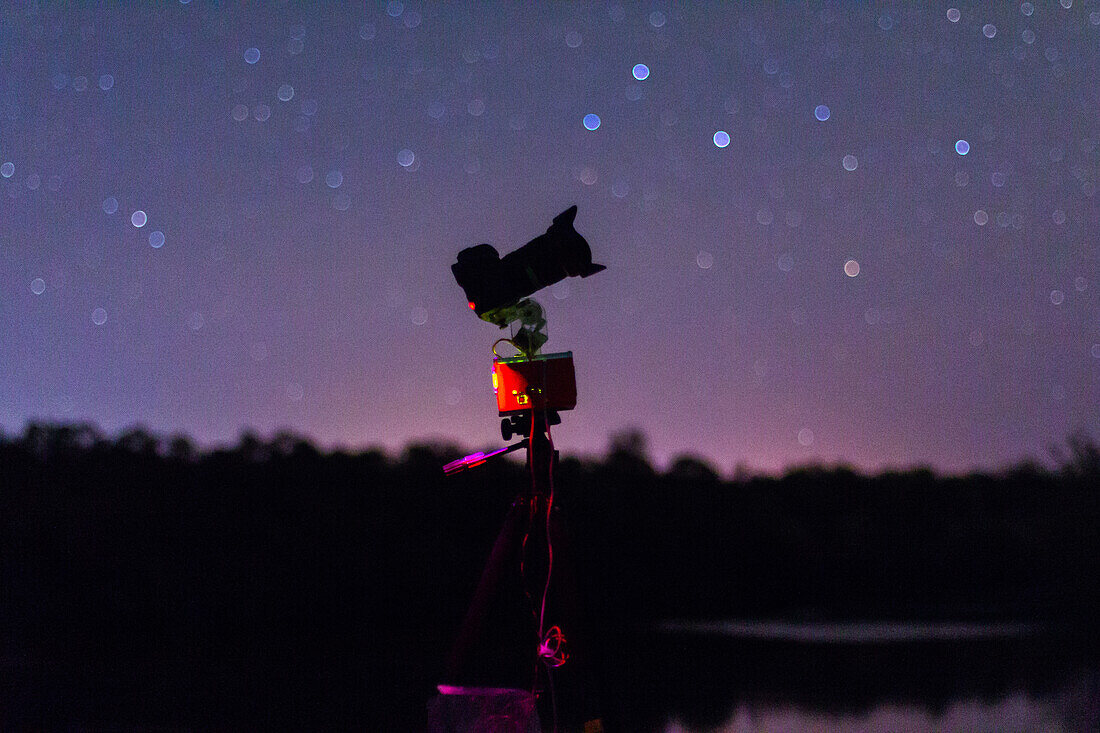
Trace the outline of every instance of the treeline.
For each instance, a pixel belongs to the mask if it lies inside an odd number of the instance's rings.
[[[414,729],[511,500],[529,478],[521,463],[500,460],[446,479],[440,466],[462,454],[451,446],[413,445],[396,457],[377,451],[321,451],[299,435],[243,436],[236,446],[201,451],[183,436],[161,438],[136,429],[108,439],[92,426],[30,424],[20,436],[0,437],[0,694],[6,701],[0,725],[123,725],[360,727],[366,721],[406,720],[392,729]],[[924,469],[867,476],[845,468],[805,467],[782,475],[725,478],[700,459],[681,457],[664,473],[653,469],[639,434],[618,435],[602,462],[563,458],[554,475],[593,639],[620,638],[666,618],[995,619],[1071,623],[1096,619],[1100,604],[1100,475],[1100,451],[1084,437],[1071,437],[1055,469],[1026,464],[1000,473],[948,477]]]

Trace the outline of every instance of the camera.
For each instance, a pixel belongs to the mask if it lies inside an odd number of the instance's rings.
[[[464,291],[470,308],[482,319],[501,327],[515,319],[514,307],[523,299],[570,276],[586,277],[606,269],[604,265],[594,264],[588,242],[573,228],[578,206],[574,205],[554,218],[548,230],[502,258],[494,247],[488,244],[480,244],[461,250],[451,268],[457,282]]]

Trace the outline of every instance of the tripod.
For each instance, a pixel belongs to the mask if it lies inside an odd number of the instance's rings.
[[[558,717],[582,722],[594,719],[594,689],[583,657],[573,657],[578,648],[584,648],[579,597],[572,560],[559,511],[554,504],[553,472],[559,457],[552,445],[549,427],[561,422],[555,410],[535,410],[514,415],[501,424],[505,440],[516,434],[526,439],[488,454],[473,454],[443,467],[448,475],[479,465],[492,458],[525,447],[527,451],[527,469],[532,479],[514,499],[485,565],[448,660],[446,677],[449,681],[503,688],[529,689],[550,711],[556,730]],[[584,730],[603,730],[599,723],[589,722]],[[549,690],[549,700],[542,694]]]

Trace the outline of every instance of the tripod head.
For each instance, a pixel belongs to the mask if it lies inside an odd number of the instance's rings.
[[[454,475],[464,470],[477,467],[494,458],[522,449],[530,449],[532,444],[530,440],[532,424],[534,424],[540,444],[545,440],[543,428],[548,425],[557,425],[561,423],[561,419],[557,411],[536,411],[532,417],[532,412],[518,413],[501,420],[501,437],[506,441],[518,436],[525,439],[488,453],[477,452],[451,462],[442,467],[446,476]]]
[[[556,425],[561,424],[561,418],[557,411],[549,410],[544,413],[537,411],[533,419],[530,413],[521,413],[502,419],[501,424],[501,431],[502,437],[505,441],[509,440],[514,436],[519,436],[530,439],[532,424],[534,422],[537,431],[542,432],[545,425]],[[545,419],[540,419],[543,415]]]

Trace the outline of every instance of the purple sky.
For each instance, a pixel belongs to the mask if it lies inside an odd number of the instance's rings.
[[[328,445],[400,447],[412,439],[444,438],[477,449],[500,443],[489,373],[495,328],[474,318],[449,270],[459,249],[483,241],[507,252],[540,233],[569,204],[580,206],[576,224],[608,271],[543,291],[552,351],[574,351],[580,404],[553,434],[559,448],[601,455],[610,434],[633,425],[645,431],[658,462],[691,450],[728,472],[739,461],[766,471],[815,460],[875,468],[926,463],[943,470],[1007,466],[1081,430],[1100,435],[1100,2],[866,5],[842,2],[823,10],[794,4],[420,4],[206,3],[196,1],[73,10],[5,2],[0,15],[0,428],[18,432],[27,419],[94,420],[110,433],[140,421],[157,432],[185,431],[204,444],[233,440],[242,429],[292,428]]]

